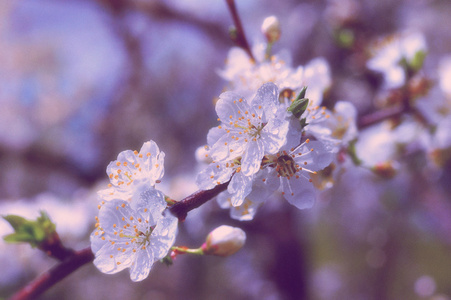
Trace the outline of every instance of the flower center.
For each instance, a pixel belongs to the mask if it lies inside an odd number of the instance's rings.
[[[292,157],[288,155],[283,155],[277,158],[277,163],[276,170],[280,176],[289,178],[293,176],[298,170],[294,161]]]

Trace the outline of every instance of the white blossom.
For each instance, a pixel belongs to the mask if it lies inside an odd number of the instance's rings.
[[[260,167],[261,160],[265,154],[270,154],[275,153],[286,143],[286,136],[288,129],[288,121],[280,117],[277,111],[278,107],[278,96],[277,87],[271,83],[267,83],[260,88],[252,101],[248,103],[235,93],[229,92],[222,93],[216,105],[216,111],[221,122],[219,126],[210,130],[207,139],[210,146],[210,155],[213,160],[217,162],[232,161],[241,156],[239,169],[244,175],[249,176],[257,172]]]
[[[236,92],[249,99],[262,84],[269,82],[276,84],[280,91],[287,89],[297,91],[305,86],[309,86],[309,95],[315,102],[315,106],[321,103],[324,92],[331,86],[331,77],[328,62],[323,58],[315,58],[304,66],[299,66],[294,69],[291,65],[291,56],[286,50],[266,58],[266,44],[258,44],[252,48],[255,60],[250,59],[246,52],[240,48],[232,48],[229,53],[225,69],[219,72],[220,76],[229,82],[231,90]]]
[[[313,135],[317,139],[324,143],[332,152],[337,152],[340,147],[347,147],[348,144],[357,137],[358,133],[356,121],[357,111],[352,103],[343,101],[340,101],[335,104],[333,111],[325,109],[320,112],[325,115],[318,122],[314,122],[306,127],[306,132]]]
[[[407,32],[385,38],[383,41],[376,45],[373,57],[367,62],[367,67],[372,70],[383,74],[386,88],[397,88],[403,85],[406,79],[405,76],[405,71],[402,65],[403,60],[408,65],[412,67],[422,63],[422,59],[427,49],[425,39],[421,33],[415,32]]]
[[[175,240],[177,229],[177,218],[168,212],[164,213],[166,203],[163,194],[151,187],[146,188],[142,184],[140,189],[134,194],[131,202],[121,199],[114,199],[103,203],[100,207],[96,228],[91,235],[91,244],[92,250],[95,254],[94,264],[102,273],[113,274],[130,267],[130,276],[132,281],[141,281],[147,277],[154,262],[161,259],[167,255]]]
[[[104,200],[109,200],[120,197],[122,199],[128,199],[133,194],[133,190],[137,187],[143,184],[148,187],[152,187],[164,176],[164,152],[161,153],[157,145],[154,141],[150,141],[143,144],[142,148],[138,151],[127,150],[119,153],[117,160],[111,162],[107,168],[107,172],[110,182],[108,189],[102,190],[98,192],[99,196]]]

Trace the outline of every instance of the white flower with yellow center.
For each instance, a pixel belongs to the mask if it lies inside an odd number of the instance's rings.
[[[333,156],[331,152],[327,150],[321,142],[317,141],[311,141],[307,140],[297,147],[289,150],[282,150],[274,155],[268,155],[263,159],[262,168],[268,168],[267,176],[258,179],[265,183],[268,189],[266,193],[271,193],[275,191],[274,187],[279,189],[286,200],[293,205],[300,209],[309,208],[313,205],[316,197],[314,188],[311,177],[315,175],[318,171],[323,169],[331,163]]]
[[[217,200],[221,208],[230,208],[230,216],[234,219],[242,221],[247,220],[252,220],[257,210],[275,191],[279,190],[288,202],[300,209],[310,208],[314,203],[316,196],[315,188],[313,184],[313,176],[317,176],[317,172],[328,166],[332,161],[333,157],[333,153],[324,146],[321,142],[307,140],[297,147],[286,150],[282,149],[277,153],[273,155],[267,155],[263,158],[261,170],[254,175],[250,183],[246,183],[247,194],[245,196],[239,195],[241,201],[236,201],[239,193],[235,193],[229,189],[219,195]]]
[[[256,95],[250,103],[246,101],[238,95],[232,92],[226,92],[221,94],[216,106],[216,111],[218,116],[218,120],[222,122],[218,127],[211,129],[207,137],[207,141],[210,147],[210,157],[216,162],[222,162],[233,161],[238,158],[240,165],[236,172],[241,172],[246,176],[250,176],[254,174],[259,170],[263,155],[276,153],[286,142],[286,137],[288,129],[288,121],[283,118],[278,110],[278,91],[276,86],[271,83],[267,83],[259,88]]]
[[[154,262],[161,259],[167,255],[175,240],[177,229],[177,218],[165,210],[166,206],[164,195],[153,188],[142,185],[135,190],[130,202],[120,199],[113,199],[104,203],[100,207],[96,228],[91,235],[91,248],[95,255],[94,264],[102,273],[113,274],[130,267],[130,276],[132,281],[141,281],[147,277]]]
[[[111,162],[108,166],[107,171],[110,181],[109,188],[98,192],[99,196],[104,200],[110,200],[116,198],[124,199],[125,200],[130,198],[135,188],[143,184],[149,187],[153,187],[164,176],[164,152],[161,153],[157,145],[154,141],[150,141],[143,144],[143,145],[139,152],[128,150],[122,152],[118,155],[117,160]]]

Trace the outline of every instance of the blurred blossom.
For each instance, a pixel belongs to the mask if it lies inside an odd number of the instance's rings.
[[[299,66],[296,68],[291,67],[291,55],[285,50],[278,53],[268,58],[265,58],[265,44],[258,44],[253,47],[253,51],[256,61],[252,61],[242,49],[238,48],[232,48],[229,53],[226,63],[225,69],[219,72],[220,76],[229,82],[229,85],[232,90],[241,94],[246,98],[251,97],[261,85],[267,82],[273,82],[278,86],[279,90],[288,89],[295,91],[299,91],[303,86],[308,86],[307,94],[311,101],[313,106],[321,103],[324,94],[331,84],[331,77],[328,62],[323,58],[316,58],[312,60],[305,66]]]
[[[269,17],[268,17],[264,20],[262,25],[261,28],[262,33],[264,34],[268,42],[269,43],[273,43],[279,40],[280,38],[281,32],[279,20],[275,16],[271,16]]]
[[[440,87],[445,94],[449,103],[451,100],[451,55],[449,55],[444,57],[440,60],[439,67],[439,83]]]
[[[424,276],[419,277],[415,282],[414,288],[417,295],[421,297],[428,297],[432,296],[435,292],[436,288],[436,284],[435,279],[430,276],[426,275],[422,275]]]
[[[316,270],[313,276],[313,291],[319,299],[332,299],[336,298],[339,292],[343,288],[342,276],[340,272],[338,267],[333,265],[326,265],[321,267]]]
[[[377,42],[370,51],[373,51],[373,56],[367,63],[367,67],[373,71],[380,72],[384,75],[384,80],[386,88],[400,88],[405,82],[406,68],[412,67],[412,63],[417,67],[418,62],[415,60],[423,59],[418,56],[424,55],[427,50],[425,38],[421,33],[415,32],[407,32],[387,37]]]
[[[312,134],[334,152],[338,152],[339,148],[342,147],[346,148],[352,140],[357,139],[358,132],[356,123],[357,113],[356,109],[352,103],[344,101],[338,101],[335,105],[333,111],[327,111],[326,109],[327,118],[323,118],[307,127],[307,132]]]
[[[424,138],[428,131],[420,124],[410,119],[407,119],[397,127],[393,128],[390,122],[382,122],[360,132],[359,138],[356,144],[357,156],[364,161],[367,165],[376,165],[376,164],[399,159],[403,150],[410,145],[416,145],[422,147]]]

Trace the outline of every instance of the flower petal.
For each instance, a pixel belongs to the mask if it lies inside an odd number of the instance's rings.
[[[285,177],[281,177],[281,188],[284,194],[284,198],[290,203],[295,206],[299,209],[311,208],[314,204],[316,198],[314,186],[307,179],[302,176],[298,178],[294,176],[289,179]]]

